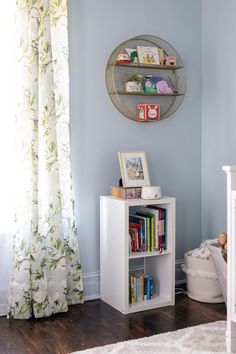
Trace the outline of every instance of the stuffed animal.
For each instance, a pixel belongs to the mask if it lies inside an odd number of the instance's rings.
[[[218,237],[218,241],[219,245],[221,248],[226,250],[227,248],[227,234],[225,233],[220,233]]]
[[[218,242],[219,246],[222,250],[222,254],[225,261],[227,262],[227,234],[225,233],[220,233],[218,238]]]

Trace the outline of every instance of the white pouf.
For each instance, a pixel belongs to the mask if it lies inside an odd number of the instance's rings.
[[[186,273],[187,279],[187,295],[194,300],[202,302],[213,303],[219,303],[224,302],[224,300],[218,278],[213,261],[194,257],[191,256],[192,250],[184,254],[185,263],[182,267],[182,270]]]

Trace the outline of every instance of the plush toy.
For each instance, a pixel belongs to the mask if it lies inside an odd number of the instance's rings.
[[[158,81],[156,85],[157,91],[157,93],[169,94],[173,94],[173,90],[169,87],[167,82],[164,80],[160,80],[162,81]]]
[[[220,233],[218,239],[218,240],[219,245],[221,248],[226,250],[227,248],[227,234],[225,233]]]
[[[219,246],[222,250],[222,254],[225,261],[227,262],[227,234],[225,233],[220,233],[218,237],[218,242]]]

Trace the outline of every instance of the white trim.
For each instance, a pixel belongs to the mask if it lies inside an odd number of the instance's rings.
[[[84,300],[87,301],[97,299],[101,298],[100,297],[100,272],[93,272],[89,273],[84,273],[83,276],[84,297]]]

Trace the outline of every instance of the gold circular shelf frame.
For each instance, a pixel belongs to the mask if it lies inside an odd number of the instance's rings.
[[[153,104],[159,103],[161,109],[160,120],[166,119],[175,113],[182,103],[186,92],[186,75],[183,62],[177,51],[165,40],[152,35],[140,35],[129,39],[118,45],[112,53],[107,63],[105,75],[106,86],[109,95],[112,102],[119,112],[128,118],[140,122],[137,119],[137,105],[146,103]],[[176,66],[171,66],[128,63],[119,63],[116,61],[119,54],[126,48],[135,48],[137,45],[142,46],[153,46],[161,48],[164,50],[165,55],[171,56],[175,56],[177,61]],[[124,85],[125,77],[132,72],[145,75],[157,75],[168,79],[172,84],[176,91],[174,94],[164,95],[157,94],[135,93],[125,92]],[[145,123],[151,121],[144,121]]]

